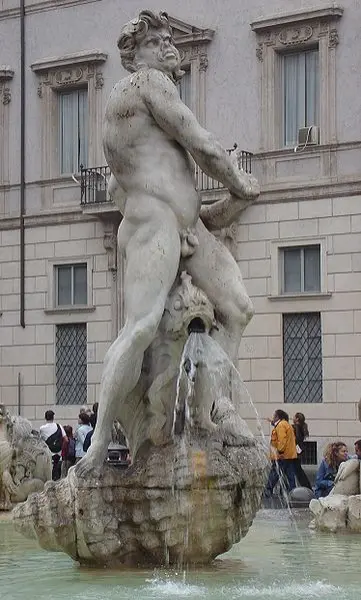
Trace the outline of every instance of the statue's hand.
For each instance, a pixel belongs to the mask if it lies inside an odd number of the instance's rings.
[[[257,199],[260,194],[260,187],[257,179],[253,176],[244,172],[243,171],[242,175],[244,179],[244,198],[253,201]]]

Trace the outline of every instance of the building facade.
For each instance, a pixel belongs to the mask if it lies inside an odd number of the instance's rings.
[[[220,11],[218,2],[183,0],[182,4],[169,0],[167,6],[148,0],[147,9],[168,11],[182,55],[185,74],[180,86],[180,94],[204,125],[230,150],[234,143],[252,154],[252,170],[260,181],[262,193],[255,205],[244,211],[236,228],[225,234],[233,236],[233,249],[255,308],[255,316],[247,328],[239,352],[239,369],[259,414],[265,435],[270,431],[263,420],[280,407],[292,414],[302,411],[309,422],[314,460],[326,442],[340,437],[350,444],[361,436],[357,407],[361,392],[361,126],[359,103],[361,63],[360,43],[361,7],[352,0],[345,0],[340,6],[325,0],[313,4],[307,0],[254,0],[246,3],[230,2],[228,11]],[[2,0],[0,7],[0,290],[0,401],[39,426],[45,410],[52,408],[62,423],[75,421],[80,406],[96,402],[104,356],[122,323],[122,261],[115,244],[120,215],[107,195],[107,171],[101,145],[103,108],[113,85],[124,74],[116,45],[121,26],[145,7],[130,0],[118,3],[113,0],[28,0],[23,7],[14,0]],[[226,193],[220,185],[198,171],[197,182],[204,201],[212,201]],[[260,430],[252,406],[246,401],[241,410],[256,432]],[[244,154],[244,168],[249,169],[249,154]]]

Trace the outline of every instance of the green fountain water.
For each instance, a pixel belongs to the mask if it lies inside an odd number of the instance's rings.
[[[361,573],[359,567],[360,539],[358,535],[342,535],[334,536],[312,532],[308,529],[309,511],[296,511],[294,521],[286,510],[269,510],[260,512],[246,538],[228,553],[220,557],[209,567],[192,571],[158,570],[95,570],[81,569],[63,554],[45,552],[34,543],[15,533],[10,522],[0,522],[0,598],[7,600],[64,600],[153,600],[163,598],[173,600],[188,598],[192,600],[204,599],[255,600],[264,598],[302,600],[317,598],[328,600],[359,600]]]

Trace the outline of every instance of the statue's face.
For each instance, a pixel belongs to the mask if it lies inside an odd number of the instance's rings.
[[[170,74],[179,68],[180,64],[180,56],[178,51],[173,44],[171,35],[168,29],[155,29],[149,28],[148,32],[138,45],[135,55],[135,63],[140,66],[145,65],[150,68],[155,68],[164,72]]]

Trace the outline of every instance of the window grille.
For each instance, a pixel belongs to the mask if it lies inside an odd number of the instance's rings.
[[[56,404],[86,404],[87,400],[87,341],[86,324],[68,324],[56,326]]]
[[[283,315],[283,364],[284,386],[284,402],[289,403],[313,403],[322,402],[322,354],[321,331],[321,318],[320,313],[292,313]]]

